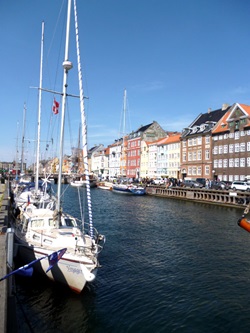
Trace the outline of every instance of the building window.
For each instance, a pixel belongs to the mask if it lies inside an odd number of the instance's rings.
[[[235,152],[239,152],[239,143],[236,143],[235,146]]]
[[[239,167],[239,158],[235,158],[234,162],[234,166],[237,167]]]
[[[218,154],[218,146],[215,146],[213,150],[213,154],[216,155]]]
[[[185,139],[182,143],[184,149],[186,146],[186,141]]]
[[[223,159],[223,168],[227,168],[228,166],[228,160],[227,159]]]
[[[235,134],[235,138],[236,140],[239,139],[240,136],[239,133],[240,135],[239,131],[236,131]]]
[[[218,160],[214,160],[214,168],[217,168],[218,166]]]
[[[229,167],[234,167],[234,160],[233,159],[229,159]]]
[[[223,150],[223,146],[221,144],[219,147],[219,154],[222,154]]]
[[[194,151],[193,154],[193,160],[196,161],[196,151]]]
[[[197,169],[196,171],[196,167],[192,167],[192,175],[196,175]]]
[[[188,161],[192,161],[192,152],[189,152],[188,155]]]
[[[222,168],[222,159],[219,159],[218,164],[218,168]]]
[[[197,160],[201,160],[201,150],[198,150],[197,155]]]
[[[250,151],[250,142],[247,142],[247,151]]]
[[[234,146],[235,145],[231,144],[229,146],[229,153],[233,153],[234,151]]]
[[[240,143],[240,152],[245,152],[245,142],[241,142],[243,143]]]
[[[205,166],[205,175],[208,176],[210,175],[210,170],[209,166]]]
[[[202,137],[200,135],[197,139],[197,144],[200,145],[202,144]]]
[[[187,161],[186,160],[186,152],[184,152],[183,155],[183,162]]]
[[[206,149],[208,150],[205,150],[205,159],[208,160],[210,159],[210,150]]]
[[[197,169],[197,175],[201,175],[201,166],[198,166]]]
[[[245,167],[245,158],[240,158],[240,167]]]
[[[205,138],[205,142],[206,144],[210,144],[210,136],[206,136]]]
[[[250,157],[247,157],[247,167],[250,167]]]
[[[226,154],[228,153],[228,145],[224,145],[223,148],[223,153]]]

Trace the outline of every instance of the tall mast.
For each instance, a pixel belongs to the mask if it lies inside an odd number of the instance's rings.
[[[127,93],[125,88],[124,93],[124,98],[123,113],[123,138],[125,137],[126,129],[126,109]]]
[[[58,199],[57,207],[60,217],[61,203],[61,192],[62,176],[63,154],[64,137],[65,115],[66,106],[67,90],[67,86],[68,72],[73,66],[73,64],[68,60],[69,50],[69,40],[70,26],[71,4],[71,0],[68,0],[67,22],[66,31],[66,32],[65,55],[63,65],[64,70],[63,85],[62,107],[60,137],[60,146],[59,165],[58,186],[58,193],[57,191]]]
[[[22,138],[22,142],[21,159],[21,168],[20,173],[23,174],[24,170],[23,164],[25,163],[23,162],[24,156],[24,148],[25,132],[26,116],[26,104],[24,103],[23,117],[23,121]]]
[[[17,132],[16,147],[16,152],[15,163],[14,168],[16,176],[16,179],[18,179],[18,172],[19,156],[18,144],[19,138],[19,122],[17,122]]]
[[[124,164],[125,158],[124,153],[125,155],[125,144],[126,126],[126,111],[127,107],[126,102],[127,104],[127,92],[125,88],[124,90],[124,94],[123,111],[123,136],[122,140],[121,155],[121,175],[124,176],[125,170],[126,170]]]
[[[39,91],[39,95],[38,114],[38,123],[37,142],[37,146],[36,165],[36,170],[35,187],[35,191],[38,192],[39,172],[40,151],[40,141],[41,121],[41,109],[42,89],[42,82],[43,62],[43,55],[44,35],[44,22],[42,22],[42,28],[41,47],[40,66],[40,74]]]

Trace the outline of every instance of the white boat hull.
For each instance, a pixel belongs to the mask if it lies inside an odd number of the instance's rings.
[[[46,272],[49,266],[48,260],[46,259],[40,261],[35,264],[35,268],[37,272],[46,274],[48,278],[55,282],[58,282],[67,286],[72,290],[77,293],[81,293],[85,286],[87,282],[91,282],[96,278],[97,269],[93,270],[94,266],[93,263],[89,263],[82,258],[81,260],[78,256],[73,257],[68,255],[65,253],[55,266],[47,273]],[[42,248],[37,247],[25,246],[24,243],[20,242],[18,248],[18,255],[21,260],[27,263],[45,256],[53,252]],[[87,264],[88,268],[85,268]]]
[[[44,259],[33,265],[38,272],[43,272],[52,280],[66,285],[76,293],[80,293],[87,282],[91,282],[95,279],[99,265],[98,260],[98,255],[102,249],[102,245],[99,244],[99,241],[103,240],[105,244],[105,238],[103,239],[93,230],[94,234],[92,237],[85,232],[82,232],[77,225],[77,221],[68,214],[62,214],[59,228],[55,224],[55,212],[48,209],[36,209],[34,206],[30,211],[26,210],[20,214],[20,219],[13,226],[15,233],[15,243],[17,246],[17,255],[21,260],[23,264],[27,264],[32,261],[58,251],[63,248],[67,249],[63,256],[53,268],[46,274],[49,264],[48,259]]]

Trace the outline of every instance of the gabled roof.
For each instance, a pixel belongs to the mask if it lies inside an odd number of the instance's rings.
[[[212,131],[212,134],[222,133],[228,131],[229,131],[229,123],[231,119],[231,121],[234,119],[233,116],[236,109],[239,108],[242,112],[243,116],[240,118],[246,118],[248,119],[245,126],[243,127],[250,126],[250,106],[248,105],[243,104],[235,103],[226,113],[220,120],[217,125],[216,125]]]
[[[224,109],[225,110],[219,109],[202,114],[200,116],[193,124],[193,126],[199,126],[206,123],[211,122],[217,123],[230,108],[231,107],[226,107],[228,108]]]
[[[152,142],[148,142],[148,146],[151,146],[159,144],[159,142],[163,139],[159,139],[157,140],[156,140]]]
[[[225,114],[230,108],[230,106],[227,107],[222,109],[218,109],[213,111],[208,111],[207,113],[201,114],[198,116],[190,126],[184,129],[181,136],[184,137],[192,135],[203,134],[210,132],[211,132],[212,129]]]
[[[242,111],[243,115],[243,116],[248,117],[249,117],[250,113],[250,106],[243,104],[236,103],[232,106],[231,111],[228,118],[227,117],[227,121],[231,121],[230,120],[233,116],[234,113],[237,108],[238,108]]]
[[[176,143],[180,141],[181,133],[175,133],[171,135],[162,139],[158,142],[158,145],[164,145],[174,143]]]
[[[142,126],[135,131],[135,133],[139,132],[143,132],[147,130],[153,123],[150,123],[150,124]]]

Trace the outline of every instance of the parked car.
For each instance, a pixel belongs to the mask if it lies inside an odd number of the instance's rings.
[[[187,179],[189,180],[185,180],[183,181],[183,185],[184,187],[197,188],[202,188],[203,186],[202,184],[194,180],[191,180]]]
[[[230,190],[232,183],[231,181],[223,181],[226,185],[228,190],[229,188]]]
[[[246,191],[250,192],[250,183],[248,183],[244,181],[234,181],[233,183],[232,181],[231,189],[233,189],[235,191],[239,190],[240,191]]]
[[[204,178],[196,178],[196,181],[202,184],[204,188],[206,185],[206,179]]]
[[[211,189],[222,190],[227,190],[229,189],[231,184],[229,184],[225,182],[221,181],[217,182],[218,181],[213,181],[211,185]]]
[[[158,177],[152,180],[152,184],[157,185],[161,185],[165,183],[164,181],[165,180],[160,177]]]

